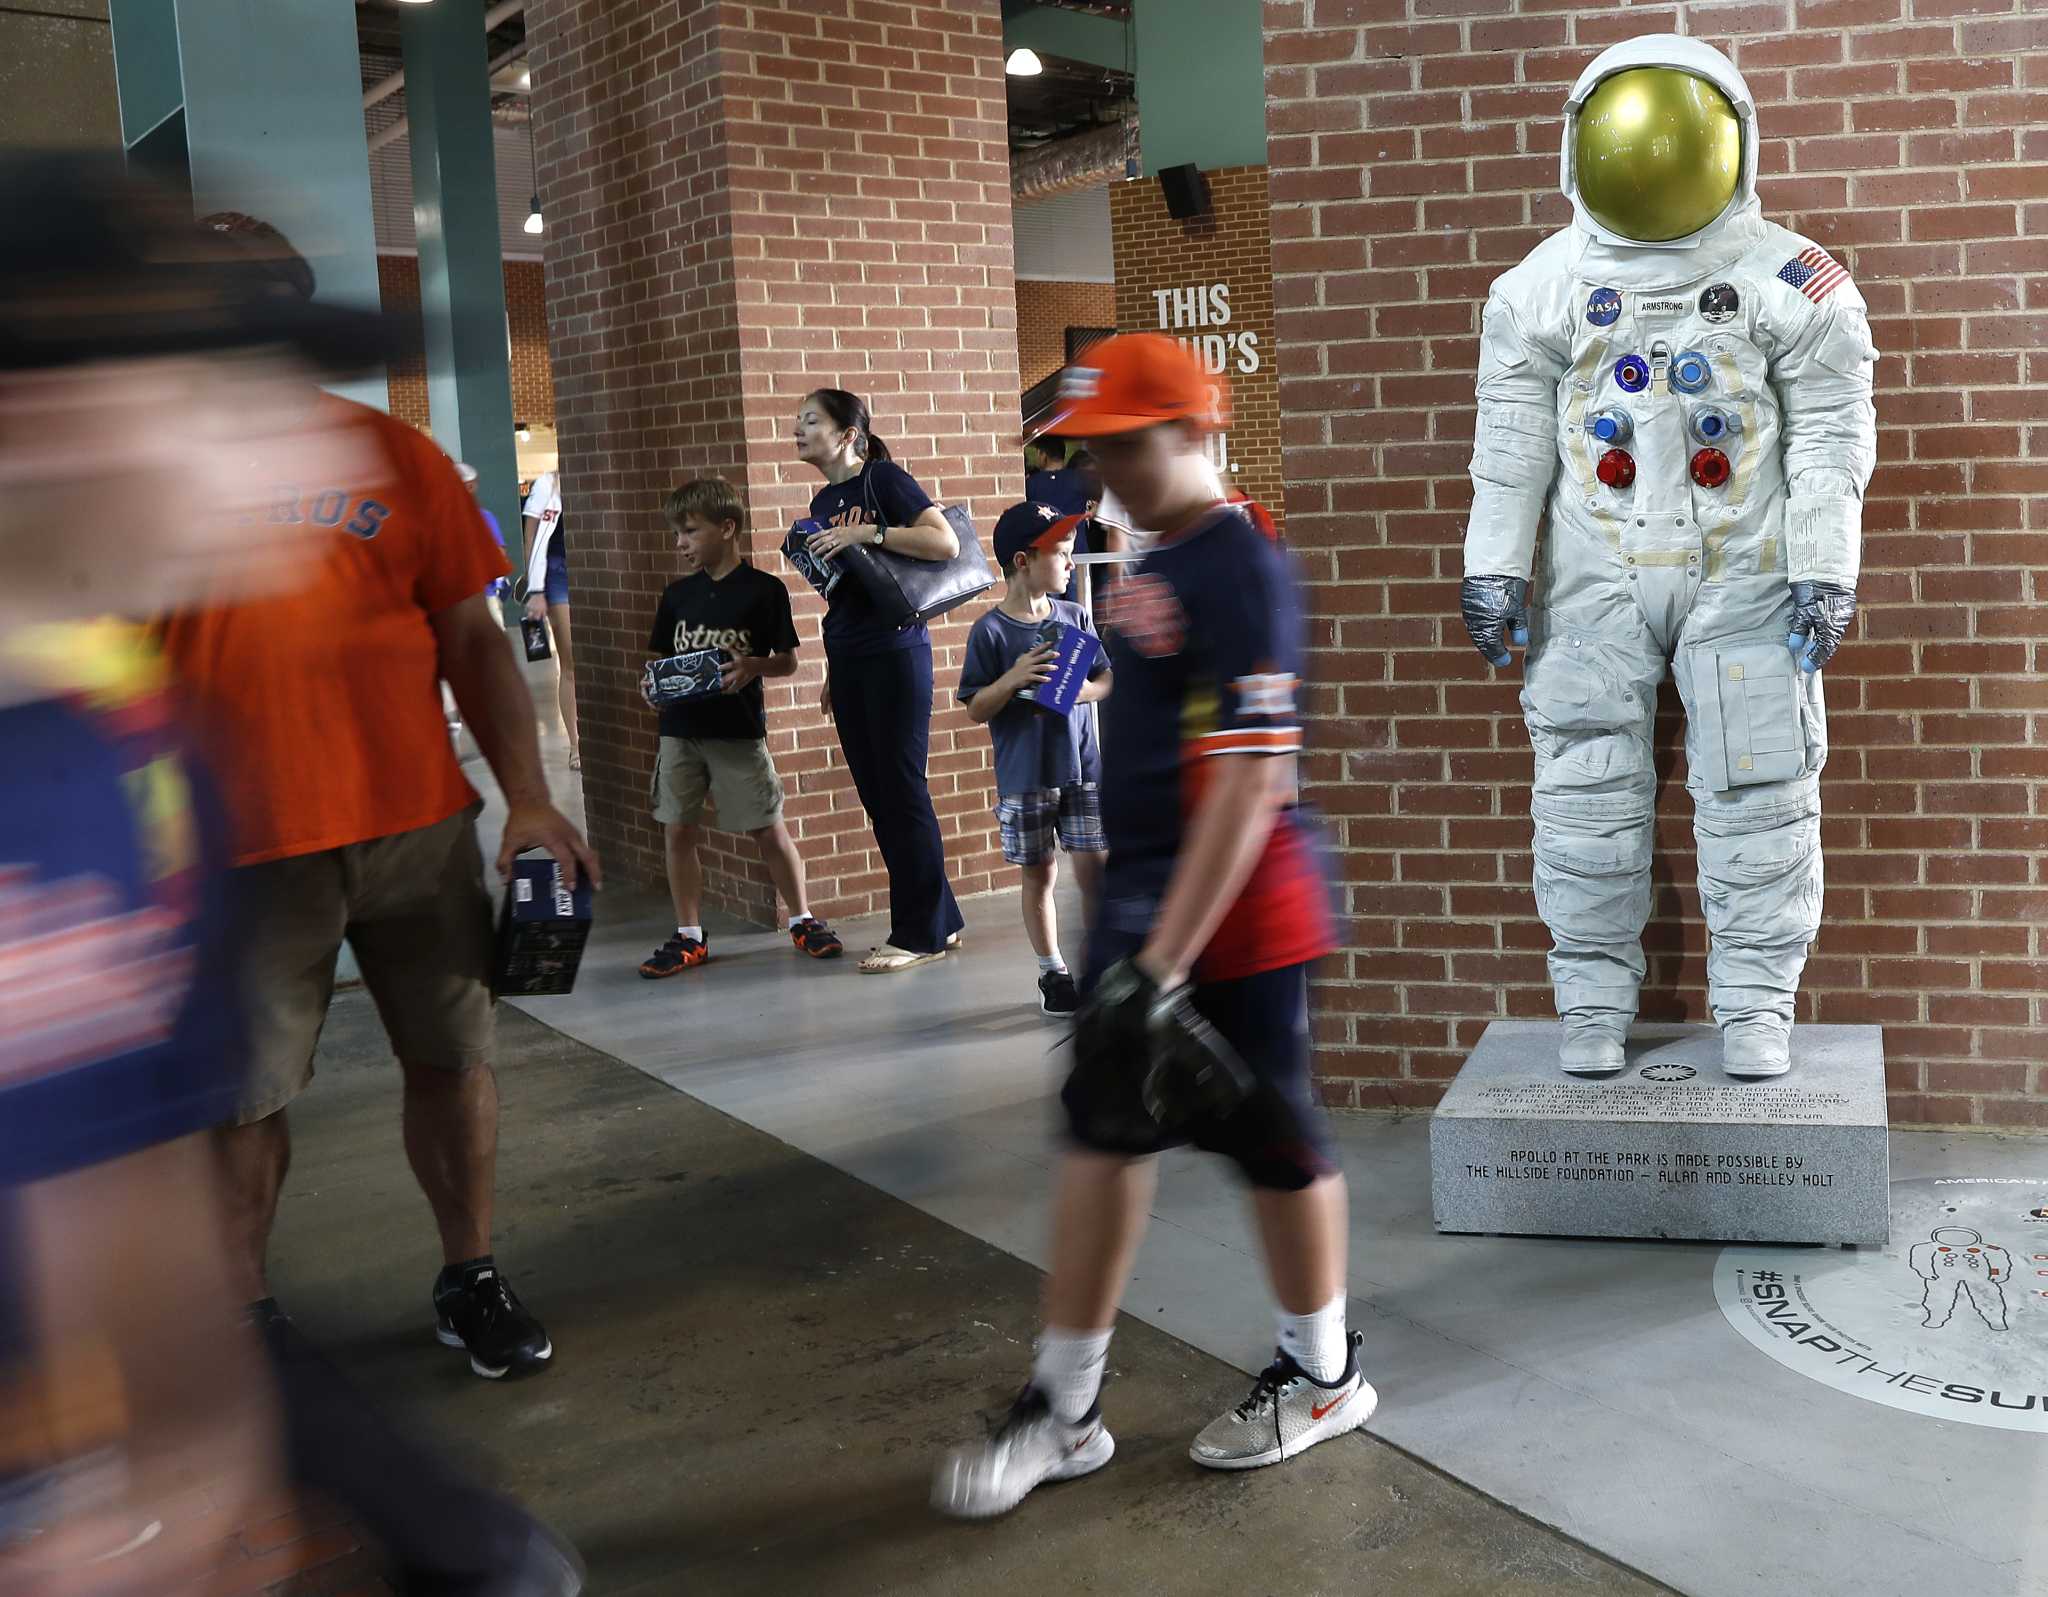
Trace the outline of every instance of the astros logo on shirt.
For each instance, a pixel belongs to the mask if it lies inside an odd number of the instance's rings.
[[[1118,583],[1112,592],[1104,622],[1147,658],[1165,658],[1177,653],[1186,639],[1186,615],[1171,584],[1158,574],[1137,573]]]

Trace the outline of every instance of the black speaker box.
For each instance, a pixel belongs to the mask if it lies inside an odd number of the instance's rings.
[[[1178,221],[1209,215],[1212,210],[1212,201],[1207,180],[1197,165],[1191,163],[1161,169],[1158,178],[1170,215]]]

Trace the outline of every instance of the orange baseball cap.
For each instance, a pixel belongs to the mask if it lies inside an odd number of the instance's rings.
[[[1178,420],[1196,420],[1205,430],[1223,427],[1228,422],[1228,391],[1221,375],[1211,376],[1181,344],[1159,333],[1119,335],[1086,347],[1079,362],[1065,369],[1053,419],[1039,431],[1041,435],[1089,437],[1124,433]]]

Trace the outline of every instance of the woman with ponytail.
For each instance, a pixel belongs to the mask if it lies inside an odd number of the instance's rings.
[[[894,973],[938,960],[957,943],[963,920],[947,878],[942,839],[928,789],[926,770],[933,696],[933,662],[929,633],[922,624],[898,631],[877,614],[858,581],[842,581],[833,588],[823,626],[828,671],[820,708],[833,717],[847,762],[890,878],[890,938],[860,962],[864,974]],[[826,479],[810,505],[810,516],[825,528],[811,539],[810,550],[829,559],[860,543],[922,560],[951,560],[958,552],[957,536],[933,501],[872,433],[869,409],[858,396],[840,389],[819,389],[806,397],[794,426],[798,457]]]

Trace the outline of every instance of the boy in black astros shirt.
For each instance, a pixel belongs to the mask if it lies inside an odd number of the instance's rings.
[[[670,493],[665,510],[678,546],[695,569],[663,590],[648,645],[657,660],[712,648],[723,652],[721,692],[660,705],[660,744],[652,791],[654,818],[663,825],[668,878],[676,920],[674,933],[638,967],[645,979],[665,978],[705,962],[709,950],[702,923],[702,875],[697,853],[707,797],[715,806],[719,826],[751,836],[789,913],[788,930],[796,950],[816,959],[833,958],[844,952],[840,939],[808,908],[804,866],[783,820],[783,788],[767,749],[763,678],[793,676],[798,643],[786,587],[742,558],[739,546],[746,513],[734,488],[722,477],[686,481]]]

